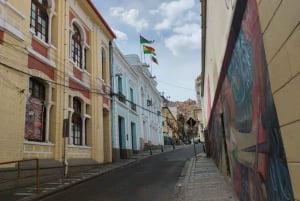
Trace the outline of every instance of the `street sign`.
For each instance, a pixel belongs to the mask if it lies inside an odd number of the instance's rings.
[[[196,123],[196,121],[191,117],[187,120],[187,124],[191,126],[192,128]]]

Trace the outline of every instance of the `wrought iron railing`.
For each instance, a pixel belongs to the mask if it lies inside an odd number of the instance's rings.
[[[16,164],[17,166],[17,173],[16,177],[10,178],[6,178],[1,180],[0,183],[1,184],[10,182],[22,179],[33,177],[35,177],[36,183],[36,188],[38,193],[40,190],[40,184],[39,167],[39,159],[25,159],[23,160],[12,161],[6,162],[2,162],[1,161],[0,166],[12,164]],[[21,163],[25,162],[29,162],[27,161],[35,161],[35,173],[33,174],[26,175],[22,176],[21,174],[22,170],[21,167]]]

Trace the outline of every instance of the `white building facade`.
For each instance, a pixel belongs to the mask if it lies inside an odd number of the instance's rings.
[[[140,150],[146,149],[148,145],[154,146],[158,146],[163,145],[162,119],[161,114],[161,107],[163,100],[159,92],[156,87],[157,83],[154,78],[149,71],[149,66],[141,62],[138,55],[133,54],[131,55],[126,55],[125,58],[131,65],[134,70],[138,75],[138,107],[138,111],[140,122],[139,142],[139,146]]]
[[[115,161],[119,159],[130,158],[133,153],[140,150],[139,142],[139,138],[140,134],[137,132],[141,130],[140,129],[139,116],[137,104],[139,102],[138,87],[138,74],[134,71],[130,65],[125,59],[123,55],[118,48],[114,44],[113,51],[113,61],[111,74],[112,88],[113,88],[112,95],[112,134],[113,160]]]
[[[113,47],[113,56],[111,69],[112,101],[112,136],[113,158],[114,161],[131,157],[133,154],[150,147],[148,146],[163,145],[162,123],[161,112],[161,105],[162,101],[160,94],[156,88],[157,83],[153,80],[147,67],[141,63],[139,57],[135,55],[124,56],[115,44]]]

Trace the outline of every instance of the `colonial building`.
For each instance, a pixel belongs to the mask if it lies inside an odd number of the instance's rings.
[[[0,105],[1,117],[0,126],[2,133],[0,158],[0,162],[32,158],[49,159],[59,161],[63,161],[67,164],[74,159],[87,159],[99,162],[107,162],[112,161],[110,99],[110,45],[115,36],[110,28],[89,0],[85,1],[69,0],[65,1],[55,0],[36,0],[26,1],[0,0],[0,88],[1,94]]]
[[[172,112],[169,107],[165,106],[163,106],[162,109],[162,114],[163,122],[162,121],[163,128],[163,133],[165,138],[168,138],[173,140],[173,143],[179,142],[178,126],[176,117]]]
[[[300,95],[299,91],[300,81],[300,64],[299,60],[300,44],[300,1],[295,0],[281,1],[253,0],[202,0],[202,90],[205,121],[205,126],[208,132],[206,140],[207,155],[212,157],[223,174],[230,180],[239,200],[300,200],[300,157],[297,150],[300,145],[299,127],[300,123]]]
[[[144,63],[142,63],[137,55],[133,54],[134,55],[125,55],[126,59],[138,76],[137,84],[138,88],[137,89],[138,95],[137,102],[140,126],[139,130],[137,130],[137,138],[139,145],[137,146],[138,150],[144,150],[145,146],[154,145],[163,145],[162,123],[161,110],[161,106],[163,101],[157,88],[157,84],[153,77],[149,71],[149,66]]]
[[[206,125],[207,124],[203,121],[205,120],[203,110],[203,103],[201,95],[201,87],[202,77],[201,75],[196,78],[195,82],[196,100],[197,98],[196,103],[198,108],[196,109],[194,109],[194,117],[198,124],[198,132],[197,137],[201,140],[199,141],[204,142],[204,125]]]
[[[112,76],[112,87],[113,91],[112,104],[112,129],[113,161],[124,158],[129,158],[134,152],[138,152],[140,149],[140,142],[141,130],[139,114],[141,113],[141,108],[137,106],[140,99],[140,95],[138,85],[139,82],[138,75],[124,57],[118,48],[114,44],[113,51],[113,64],[111,78]]]

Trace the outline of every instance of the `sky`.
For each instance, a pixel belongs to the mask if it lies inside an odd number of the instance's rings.
[[[195,80],[201,71],[201,29],[200,2],[197,0],[110,0],[93,0],[94,5],[116,35],[115,43],[124,55],[131,54],[137,54],[142,60],[150,65],[150,71],[158,84],[157,89],[164,94],[165,97],[172,101],[184,101],[190,98],[196,101]],[[156,53],[158,64],[151,62],[151,54],[141,55],[141,47],[139,37],[141,35],[148,40],[154,40],[155,42],[151,44],[144,44],[154,48]]]

